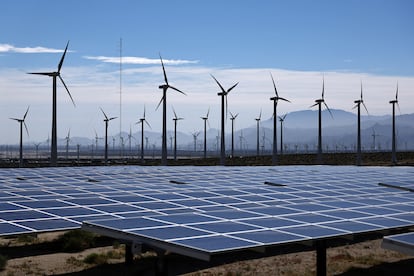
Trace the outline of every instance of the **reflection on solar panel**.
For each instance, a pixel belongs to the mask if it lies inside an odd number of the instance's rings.
[[[380,183],[390,183],[395,186],[409,187],[414,179],[414,167],[294,166],[262,167],[132,167],[45,168],[37,169],[0,169],[0,236],[79,228],[82,224],[85,229],[111,236],[207,260],[215,254],[247,249],[264,250],[269,246],[284,245],[299,242],[313,241],[392,229],[404,229],[414,225],[414,193],[407,190],[378,185]]]
[[[402,253],[414,256],[414,232],[411,232],[407,233],[389,236],[384,237],[382,244],[382,247],[386,249],[394,250]]]

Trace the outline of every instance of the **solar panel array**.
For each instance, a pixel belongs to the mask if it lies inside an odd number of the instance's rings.
[[[0,236],[80,228],[83,222],[85,228],[94,231],[104,231],[107,235],[126,238],[163,248],[189,250],[191,254],[201,253],[201,258],[214,254],[240,249],[256,248],[288,243],[405,227],[414,226],[414,193],[392,187],[398,185],[410,185],[414,178],[414,169],[410,167],[294,166],[260,167],[124,167],[43,168],[37,169],[0,169]],[[392,186],[383,186],[378,183],[391,183]]]

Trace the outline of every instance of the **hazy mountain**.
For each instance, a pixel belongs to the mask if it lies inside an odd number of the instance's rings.
[[[326,110],[322,110],[322,131],[324,147],[345,149],[352,149],[356,145],[357,121],[357,115],[343,110],[331,109],[332,115]],[[318,110],[303,110],[288,113],[283,124],[283,141],[287,148],[293,149],[294,147],[314,149],[317,143],[318,127]],[[374,148],[374,139],[376,149],[389,149],[391,145],[391,115],[379,116],[373,116],[363,115],[361,119],[361,130],[363,148]],[[414,149],[414,114],[396,115],[398,149]],[[239,151],[240,145],[244,149],[256,150],[257,141],[256,122],[249,127],[236,130],[234,134],[234,147]],[[123,132],[114,136],[108,136],[109,147],[118,146],[123,143],[125,147],[129,147],[129,142],[134,149],[141,144],[141,132],[134,132],[130,138],[128,132]],[[260,148],[270,150],[272,146],[273,128],[273,117],[260,122]],[[177,136],[178,149],[194,150],[194,136],[190,133],[186,133],[178,131]],[[145,129],[144,146],[161,148],[161,133]],[[220,129],[208,128],[207,133],[207,146],[209,150],[216,150],[220,140]],[[71,147],[78,144],[85,146],[95,145],[97,139],[82,137],[71,137],[70,142]],[[203,150],[204,138],[203,130],[196,130],[192,133],[200,132],[195,141],[197,150]],[[173,142],[174,132],[170,129],[167,133],[167,145],[169,149]],[[226,148],[231,149],[231,134],[227,128],[226,137]],[[98,147],[104,147],[104,137],[98,136]],[[60,137],[57,143],[61,146],[66,145],[66,139]],[[278,119],[277,125],[278,143],[280,143],[280,123]],[[41,142],[46,145],[46,141]]]

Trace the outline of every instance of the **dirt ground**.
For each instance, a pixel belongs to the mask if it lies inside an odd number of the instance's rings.
[[[157,260],[155,254],[146,254],[142,256],[135,256],[133,264],[127,266],[124,262],[124,247],[120,244],[89,249],[76,253],[60,253],[42,254],[30,256],[30,252],[24,252],[24,257],[16,256],[8,260],[6,268],[0,272],[0,276],[25,275],[97,275],[101,276],[110,275],[155,275],[154,270]],[[204,269],[199,269],[208,266],[208,263],[174,255],[167,256],[169,275],[203,276],[224,275],[228,276],[237,275],[316,275],[316,255],[314,251],[288,254],[226,264]],[[414,256],[408,256],[392,251],[381,249],[381,240],[374,240],[346,246],[331,248],[327,250],[327,269],[328,275],[414,275]],[[60,233],[40,234],[34,243],[43,243],[53,239]],[[9,247],[18,245],[19,241],[1,239],[0,243],[3,249]],[[110,256],[102,260],[96,260],[90,264],[85,261],[93,254],[101,256]]]

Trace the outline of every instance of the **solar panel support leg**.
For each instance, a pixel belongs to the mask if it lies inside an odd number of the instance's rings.
[[[168,267],[166,258],[165,253],[165,251],[157,251],[157,260],[155,270],[156,270],[155,272],[157,276],[161,276],[168,275]]]
[[[133,259],[132,244],[128,243],[126,243],[125,246],[125,262],[128,266],[129,265],[133,263]]]
[[[326,253],[326,246],[324,241],[318,241],[316,245],[316,268],[317,276],[326,276],[327,271],[326,270],[326,265],[327,267],[326,260],[327,262]]]

